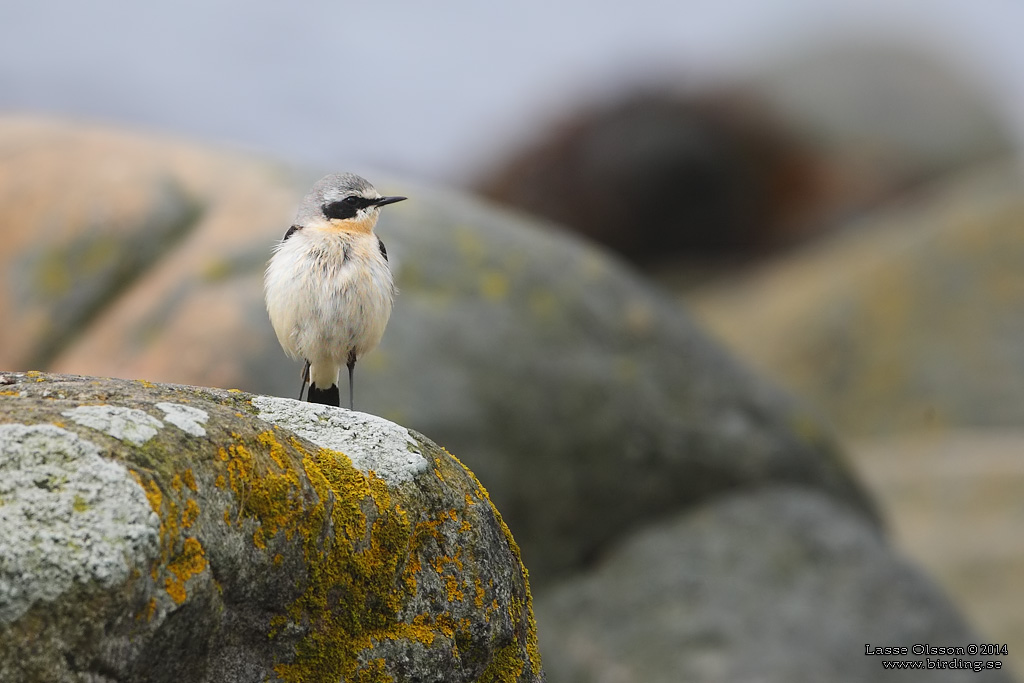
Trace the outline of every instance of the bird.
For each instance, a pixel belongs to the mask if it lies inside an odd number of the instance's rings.
[[[265,272],[264,289],[267,311],[280,345],[289,357],[304,361],[299,396],[300,402],[308,383],[307,401],[341,407],[339,379],[342,366],[348,367],[349,408],[354,410],[354,369],[357,361],[379,344],[389,320],[397,292],[383,241],[374,233],[381,207],[408,199],[401,196],[382,196],[368,181],[354,173],[329,174],[315,183],[301,202],[295,220],[275,247]]]

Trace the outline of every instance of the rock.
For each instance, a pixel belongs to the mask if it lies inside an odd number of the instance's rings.
[[[925,656],[889,657],[865,656],[865,646],[966,646],[982,641],[966,626],[946,598],[919,573],[897,557],[874,530],[846,506],[815,492],[774,487],[724,498],[643,531],[621,545],[582,580],[564,583],[537,598],[537,615],[543,626],[541,644],[550,681],[674,682],[679,681],[755,681],[762,683],[805,681],[906,681],[907,672],[882,668],[884,658],[926,662]],[[976,672],[928,670],[928,681],[1010,681],[1007,670]],[[962,656],[930,658],[949,662],[956,659],[1003,665],[1003,657]]]
[[[1016,143],[991,97],[952,66],[906,45],[848,43],[811,46],[757,65],[750,72],[710,88],[688,85],[684,76],[663,77],[640,92],[628,87],[574,106],[558,122],[536,121],[533,138],[493,161],[471,181],[471,186],[494,200],[551,219],[614,250],[675,286],[688,287],[750,264],[752,260],[830,232],[848,219],[923,183],[1014,152]]]
[[[1018,427],[1024,420],[1024,247],[1024,199],[1017,165],[1000,164],[977,169],[952,181],[934,185],[898,207],[880,211],[832,239],[774,263],[737,281],[697,291],[685,296],[697,316],[743,357],[820,408],[848,434],[876,435],[939,427]]]
[[[428,433],[462,455],[488,488],[516,534],[536,584],[583,566],[606,546],[642,524],[730,490],[785,481],[825,491],[872,516],[871,503],[848,473],[830,431],[815,414],[753,375],[706,337],[681,309],[618,262],[564,234],[459,194],[369,175],[378,188],[412,198],[383,213],[378,231],[386,243],[401,293],[381,347],[356,367],[356,407]],[[273,243],[283,235],[299,197],[313,179],[263,162],[72,126],[21,123],[0,125],[0,150],[18,140],[59,138],[67,165],[87,177],[97,159],[90,140],[103,140],[104,160],[129,167],[140,159],[164,170],[202,210],[197,223],[185,238],[108,303],[49,367],[60,371],[237,388],[269,395],[296,396],[300,365],[286,360],[269,325],[262,298],[262,272]],[[38,155],[41,142],[0,157],[9,164]],[[20,181],[41,188],[54,187],[46,170]],[[0,367],[23,368],[23,360],[0,349]],[[135,193],[148,196],[145,176],[139,176]],[[62,198],[58,192],[48,200],[58,216]],[[32,305],[19,300],[7,308]]]
[[[773,117],[763,105],[741,92],[679,93],[672,82],[659,89],[620,93],[606,101],[581,104],[561,122],[541,130],[532,143],[493,163],[474,183],[475,190],[496,201],[555,221],[645,266],[661,264],[670,258],[715,259],[755,254],[790,242],[806,233],[820,193],[817,161],[794,131]]]
[[[10,284],[0,290],[0,369],[42,369],[61,365],[101,367],[103,376],[118,376],[143,365],[146,377],[189,376],[204,385],[234,386],[230,380],[244,373],[237,359],[245,340],[226,343],[219,320],[238,321],[234,287],[239,270],[253,275],[263,267],[274,239],[279,238],[291,217],[296,192],[281,169],[237,155],[209,153],[177,141],[26,117],[0,117],[0,192],[5,238],[0,247],[0,266]],[[176,351],[163,357],[147,354],[156,338],[175,337]],[[131,329],[114,328],[126,313],[134,320]],[[92,358],[78,364],[82,351]],[[202,306],[188,305],[198,298]]]
[[[453,457],[423,436],[371,415],[238,392],[85,377],[6,373],[0,403],[0,679],[8,683],[129,680],[239,683],[245,681],[542,681],[529,589],[517,546],[477,479]]]

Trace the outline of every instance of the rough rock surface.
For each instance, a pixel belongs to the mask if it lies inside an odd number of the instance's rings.
[[[948,662],[958,659],[1002,664],[992,671],[932,670],[919,674],[883,669],[881,659],[925,661],[927,657],[866,657],[864,644],[911,647],[915,644],[960,647],[980,642],[940,592],[918,572],[896,556],[877,533],[846,507],[815,492],[776,487],[725,498],[637,534],[617,549],[595,571],[546,593],[536,601],[546,667],[550,681],[640,683],[691,681],[743,683],[765,682],[960,681],[1010,681],[1004,657],[930,657]]]
[[[529,589],[517,546],[476,478],[454,458],[423,436],[371,415],[236,392],[74,376],[9,373],[0,375],[0,679],[6,683],[147,681],[208,682],[304,681],[542,681]]]
[[[382,345],[356,368],[356,406],[424,432],[461,454],[486,485],[522,544],[525,559],[538,582],[583,566],[609,543],[650,520],[736,488],[786,481],[831,493],[870,514],[871,505],[846,470],[829,431],[815,414],[748,372],[706,337],[678,307],[614,260],[568,236],[455,193],[408,185],[366,172],[378,188],[412,198],[383,213],[378,231],[386,243],[401,293]],[[263,306],[261,276],[272,245],[290,224],[296,202],[313,178],[259,161],[209,152],[171,142],[67,125],[8,118],[0,127],[3,205],[35,246],[82,259],[79,251],[57,250],[75,235],[98,231],[89,219],[108,203],[149,205],[157,187],[180,187],[184,205],[199,207],[189,231],[65,341],[50,370],[240,388],[268,395],[295,396],[300,368],[281,353]],[[39,341],[25,320],[48,315],[14,287],[0,290],[0,317],[17,310],[28,348]],[[31,357],[0,345],[0,366],[27,370]],[[71,211],[55,187],[78,186],[86,210]],[[20,246],[8,243],[7,263],[20,259]],[[145,221],[125,218],[131,230],[146,233]],[[25,207],[19,196],[40,198]]]

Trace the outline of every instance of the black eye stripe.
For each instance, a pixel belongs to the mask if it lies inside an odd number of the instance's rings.
[[[341,200],[322,205],[322,211],[327,218],[343,220],[355,217],[356,213],[360,210],[374,204],[376,200],[360,196],[350,196]]]
[[[352,218],[356,215],[358,208],[343,201],[338,201],[322,205],[322,210],[325,217],[329,219],[337,219],[341,220],[345,219]]]

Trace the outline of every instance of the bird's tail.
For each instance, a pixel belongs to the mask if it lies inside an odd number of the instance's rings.
[[[307,397],[308,402],[324,404],[339,407],[340,405],[340,392],[337,384],[332,384],[328,389],[320,389],[314,384],[310,384]]]

